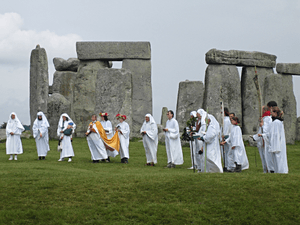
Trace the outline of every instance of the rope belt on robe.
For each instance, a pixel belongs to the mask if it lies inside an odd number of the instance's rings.
[[[119,152],[120,144],[119,136],[117,131],[111,139],[108,139],[105,131],[102,125],[98,120],[95,124],[97,128],[99,134],[107,150],[113,151],[115,150]],[[93,123],[92,121],[89,125],[89,126],[93,125]]]

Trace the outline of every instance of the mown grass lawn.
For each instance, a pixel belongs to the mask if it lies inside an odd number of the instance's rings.
[[[125,165],[120,163],[120,157],[113,158],[111,163],[92,164],[86,140],[82,138],[73,138],[73,144],[75,155],[73,162],[58,162],[59,154],[56,150],[57,140],[50,141],[51,150],[45,161],[38,161],[34,139],[22,139],[24,154],[18,156],[18,161],[8,161],[8,157],[5,153],[5,143],[0,143],[0,224],[300,224],[300,143],[293,145],[288,145],[288,158],[289,174],[263,174],[258,152],[256,152],[257,168],[255,164],[255,152],[258,148],[246,147],[251,169],[238,173],[210,174],[203,173],[199,174],[187,169],[191,164],[189,148],[184,147],[183,151],[185,163],[173,169],[165,169],[167,161],[165,146],[159,144],[158,151],[158,164],[154,167],[143,166],[146,162],[144,149],[141,142],[131,142],[129,164]]]

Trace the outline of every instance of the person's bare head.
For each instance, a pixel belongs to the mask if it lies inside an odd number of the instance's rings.
[[[13,119],[15,119],[15,114],[12,114],[11,117]]]
[[[146,122],[149,122],[150,120],[150,118],[146,116],[145,118]]]
[[[97,117],[94,113],[91,117],[92,122],[93,121],[96,121],[97,119]]]

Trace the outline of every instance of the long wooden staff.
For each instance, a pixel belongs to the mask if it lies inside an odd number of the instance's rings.
[[[257,70],[255,65],[255,74],[253,80],[254,80],[255,86],[257,90],[258,99],[259,105],[259,113],[260,117],[258,118],[262,118],[262,97],[259,84]],[[255,162],[257,168],[256,152],[255,150]]]

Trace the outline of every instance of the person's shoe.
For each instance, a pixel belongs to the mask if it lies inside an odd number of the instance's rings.
[[[109,156],[106,160],[106,162],[110,162],[110,158]]]
[[[186,169],[194,169],[193,165],[192,167]]]
[[[234,172],[241,172],[241,165],[237,164],[236,165],[236,169],[235,167]]]
[[[124,158],[122,158],[121,161],[121,163],[124,163]]]
[[[40,158],[39,156],[37,160],[41,160],[41,156]]]
[[[72,162],[72,158],[70,158],[69,157],[68,162]]]
[[[7,160],[13,160],[13,155],[10,155],[10,158]]]
[[[45,157],[42,157],[42,160],[45,160]]]
[[[155,166],[154,162],[152,162],[150,166]]]
[[[163,168],[171,168],[171,162],[169,162],[166,167]]]
[[[227,172],[227,167],[224,167],[223,170],[223,172]]]
[[[274,171],[272,170],[270,170],[270,173],[274,173]]]
[[[171,166],[171,168],[175,168],[176,166],[176,165],[172,163]]]
[[[125,165],[126,164],[130,163],[128,162],[128,158],[125,158],[124,161]]]
[[[201,173],[201,169],[198,169],[197,173]]]
[[[15,155],[14,160],[17,160],[17,155]]]
[[[145,166],[152,166],[150,165],[152,164],[149,163],[145,164]]]
[[[61,162],[59,161],[65,161],[63,160],[65,159],[61,158],[57,161]]]

